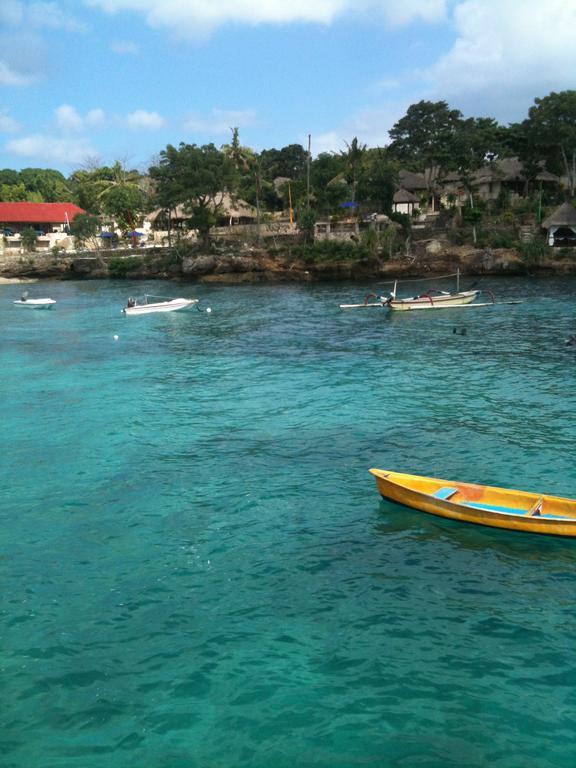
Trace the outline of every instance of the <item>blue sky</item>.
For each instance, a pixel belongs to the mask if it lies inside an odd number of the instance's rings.
[[[576,48],[573,37],[576,26],[576,0],[361,0],[54,0],[50,2],[0,0],[0,168],[50,167],[68,174],[77,168],[116,162],[145,171],[167,143],[227,144],[233,126],[239,127],[241,143],[258,150],[311,140],[313,153],[341,150],[355,136],[369,146],[386,146],[390,127],[419,99],[444,100],[468,117],[492,116],[504,124],[524,118],[535,97],[576,87]]]

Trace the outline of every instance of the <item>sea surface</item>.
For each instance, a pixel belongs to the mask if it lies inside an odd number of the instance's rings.
[[[339,310],[339,303],[360,301],[380,285],[215,286],[93,281],[29,285],[30,297],[50,296],[59,302],[50,312],[14,307],[22,286],[0,286],[0,768],[478,768],[573,768],[576,764],[576,541],[501,531],[439,519],[381,501],[368,468],[377,467],[576,497],[576,348],[565,343],[576,330],[576,279],[483,278],[478,281],[501,301],[522,298],[524,303],[418,313],[388,313],[380,309]],[[201,310],[126,318],[120,312],[128,295],[198,296]],[[431,286],[414,283],[410,293]]]

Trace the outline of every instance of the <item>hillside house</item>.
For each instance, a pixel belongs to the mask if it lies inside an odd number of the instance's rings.
[[[32,227],[37,233],[37,245],[47,248],[64,241],[69,237],[69,226],[77,215],[85,213],[84,210],[72,203],[43,203],[21,202],[0,202],[0,224],[4,237],[5,244],[9,247],[19,247],[22,231]]]
[[[528,183],[522,163],[517,157],[503,158],[487,164],[472,175],[470,182],[472,194],[486,201],[495,201],[503,194],[508,195],[512,201],[525,196]],[[440,184],[442,192],[442,202],[448,205],[451,196],[456,205],[468,205],[470,192],[459,173],[452,172],[444,176]],[[552,188],[557,187],[560,183],[559,177],[543,169],[538,174],[535,179],[538,184]]]
[[[414,211],[420,209],[420,199],[416,195],[404,188],[399,188],[394,194],[392,207],[394,212],[408,215],[412,215]]]

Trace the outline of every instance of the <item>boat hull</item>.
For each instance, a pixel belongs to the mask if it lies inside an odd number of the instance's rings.
[[[14,305],[38,310],[43,309],[51,309],[56,303],[56,301],[50,298],[44,298],[42,299],[35,299],[19,300],[13,301]]]
[[[392,299],[387,305],[391,310],[398,311],[402,311],[439,309],[460,306],[472,303],[479,295],[480,291],[467,291],[454,294],[442,294],[435,296],[425,296],[403,299]]]
[[[375,477],[378,489],[382,497],[411,508],[444,518],[504,529],[568,537],[576,536],[576,500],[548,495],[420,476],[374,469],[370,469],[371,474]]]
[[[168,301],[138,305],[131,307],[126,307],[122,310],[125,315],[132,316],[156,313],[161,313],[172,312],[185,309],[189,307],[197,304],[199,300],[195,299],[187,299],[179,298]]]

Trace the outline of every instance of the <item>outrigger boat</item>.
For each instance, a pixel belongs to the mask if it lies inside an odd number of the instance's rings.
[[[480,290],[474,290],[452,293],[436,289],[432,289],[420,295],[401,299],[396,298],[396,284],[393,291],[389,297],[381,297],[382,306],[390,308],[391,310],[400,311],[428,309],[438,309],[450,307],[456,307],[471,304],[480,294]]]
[[[145,295],[142,299],[136,300],[130,298],[122,311],[126,316],[140,315],[152,313],[158,313],[171,312],[185,309],[198,304],[199,300],[195,299],[178,298],[170,299],[163,297],[149,295]],[[157,299],[157,301],[148,301],[151,299]]]
[[[387,308],[396,311],[405,311],[431,309],[455,308],[462,307],[475,308],[493,305],[497,303],[491,291],[486,291],[490,297],[490,302],[474,302],[483,291],[475,290],[459,291],[460,275],[459,271],[455,274],[457,280],[456,291],[452,293],[435,288],[418,295],[404,298],[397,298],[397,292],[398,280],[394,281],[394,287],[389,294],[378,297],[374,294],[368,294],[362,304],[340,304],[341,309],[372,307]],[[522,301],[514,300],[499,303],[516,304]],[[454,275],[448,275],[444,277],[450,277]],[[377,299],[371,302],[370,299]]]
[[[377,488],[383,498],[423,512],[450,519],[504,529],[560,536],[576,536],[576,500],[549,495],[501,488],[375,469],[369,469],[370,473],[376,478]]]

